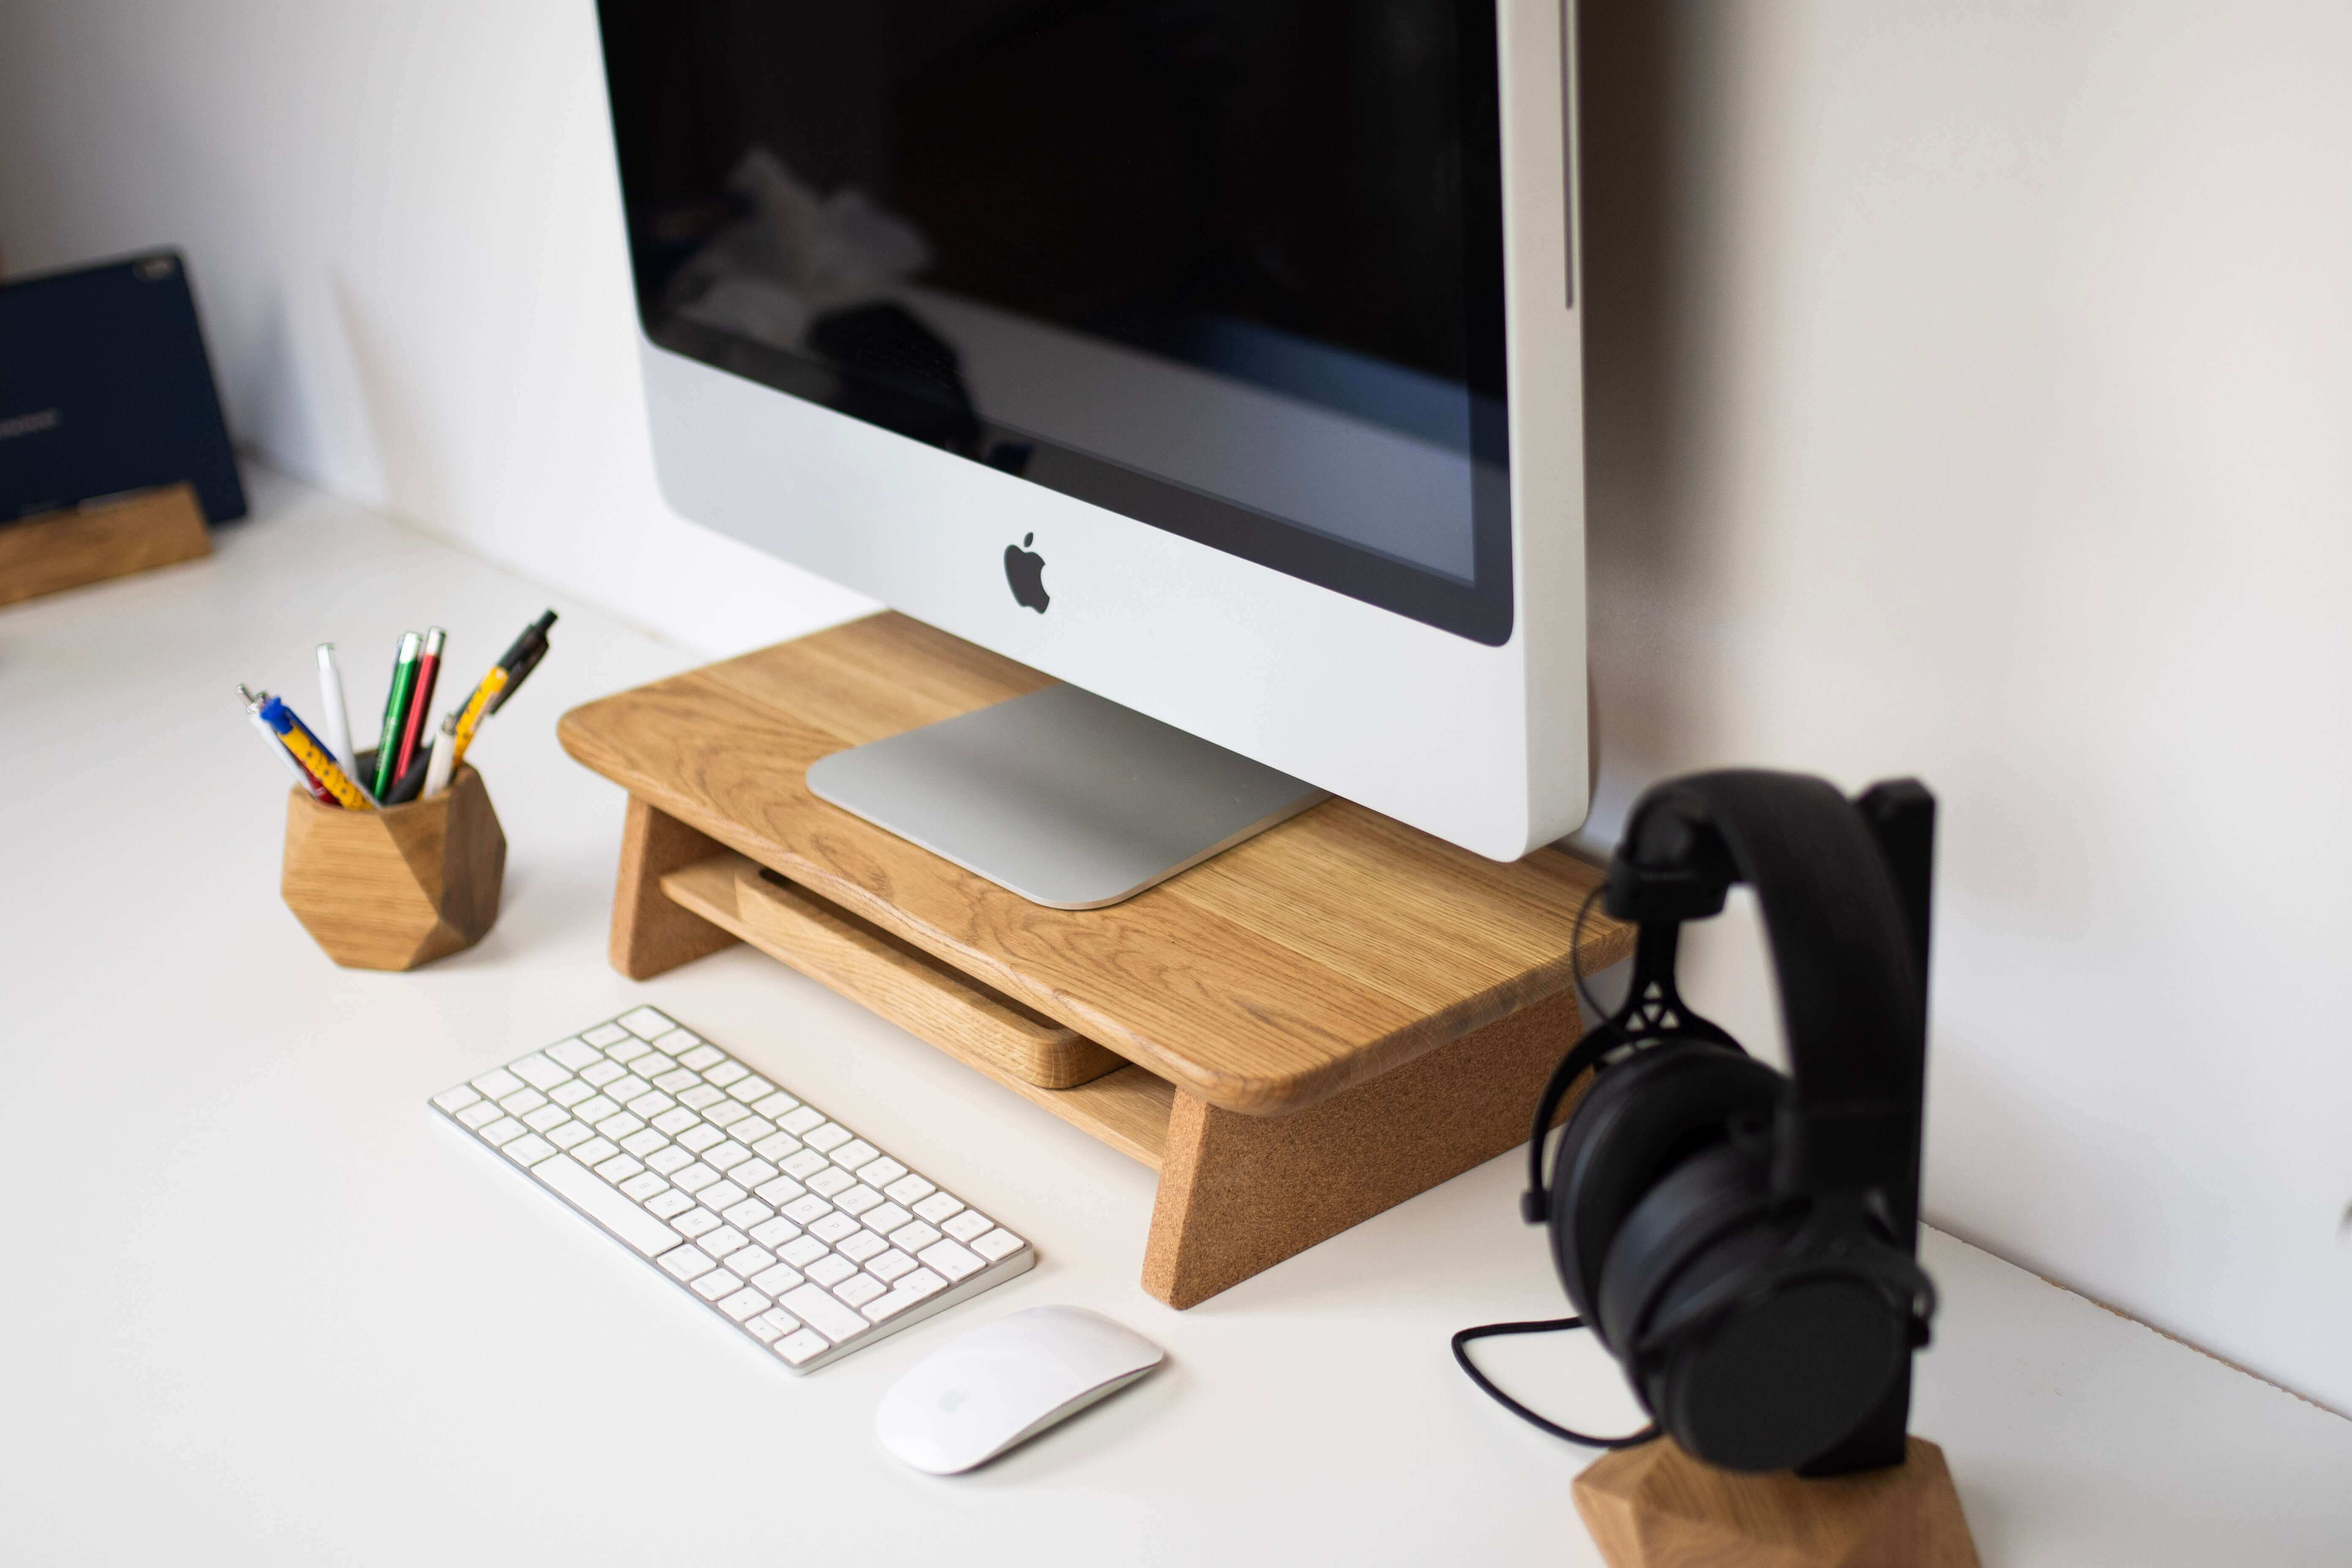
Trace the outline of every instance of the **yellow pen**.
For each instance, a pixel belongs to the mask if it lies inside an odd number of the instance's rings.
[[[475,689],[458,716],[450,760],[452,768],[462,760],[476,729],[488,708],[508,683],[510,675],[504,666],[496,666],[488,673]]]
[[[273,697],[258,710],[258,716],[344,809],[374,810],[374,802],[360,789],[280,699]]]

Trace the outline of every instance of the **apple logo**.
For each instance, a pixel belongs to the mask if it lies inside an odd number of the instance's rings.
[[[1007,579],[1017,604],[1043,615],[1048,607],[1051,598],[1041,581],[1045,563],[1043,555],[1024,548],[1034,542],[1034,532],[1024,536],[1021,546],[1008,545],[1004,552],[1004,567]]]

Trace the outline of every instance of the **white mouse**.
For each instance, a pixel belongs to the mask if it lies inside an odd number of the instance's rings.
[[[943,1476],[971,1469],[1148,1373],[1165,1360],[1160,1348],[1100,1314],[1075,1307],[1052,1306],[1024,1310],[968,1333],[915,1365],[883,1396],[875,1423],[882,1445],[912,1468]]]

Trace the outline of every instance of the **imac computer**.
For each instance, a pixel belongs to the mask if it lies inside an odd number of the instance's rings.
[[[1577,827],[1588,805],[1573,0],[600,0],[602,36],[639,315],[651,438],[663,492],[679,513],[1067,683],[818,763],[813,791],[1041,902],[1078,909],[1112,902],[1333,793],[1490,858],[1510,860]]]

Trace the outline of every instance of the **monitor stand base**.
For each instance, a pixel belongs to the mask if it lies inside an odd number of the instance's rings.
[[[1075,687],[1061,684],[823,758],[806,770],[810,793],[1038,904],[1067,910],[1113,905],[1328,798],[1312,785]]]

